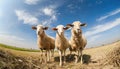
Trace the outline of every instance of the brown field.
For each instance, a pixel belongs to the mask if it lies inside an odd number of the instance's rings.
[[[44,63],[44,56],[40,56],[40,52],[36,52],[20,51],[11,49],[2,47],[0,47],[0,69],[120,69],[120,41],[116,41],[118,42],[115,42],[111,44],[106,45],[94,48],[86,49],[83,51],[84,56],[83,54],[83,56],[84,64],[80,64],[80,63],[79,61],[76,65],[74,62],[74,56],[75,54],[73,53],[71,58],[69,58],[69,51],[67,51],[67,55],[66,56],[67,60],[65,61],[67,61],[61,68],[59,65],[59,57],[58,52],[55,52],[54,58],[52,57],[51,61],[47,63]]]

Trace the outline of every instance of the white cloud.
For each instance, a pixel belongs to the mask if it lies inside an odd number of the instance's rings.
[[[88,38],[87,42],[88,40],[88,44],[95,41],[102,36],[100,35],[95,35],[93,36],[89,38]]]
[[[74,4],[69,4],[67,7],[70,9],[74,9],[74,7],[75,9]]]
[[[44,6],[40,7],[39,11],[37,12],[33,11],[32,13],[35,15],[30,14],[29,11],[21,10],[15,10],[16,15],[18,16],[18,20],[23,20],[24,24],[28,24],[33,25],[40,24],[48,26],[52,26],[52,23],[56,23],[54,22],[57,21],[57,15],[56,8],[59,6],[57,5],[47,5],[49,6]],[[39,19],[38,20],[38,18],[39,18]]]
[[[27,12],[23,10],[15,10],[16,15],[18,16],[18,20],[23,20],[24,22],[24,24],[30,24],[31,25],[38,24],[38,19],[34,16]]]
[[[37,2],[41,1],[39,0],[25,0],[25,3],[30,5],[34,5],[38,3]]]
[[[44,25],[50,26],[50,24],[57,20],[55,16],[53,16],[49,18],[45,20],[44,20],[41,22],[43,26]]]
[[[57,20],[56,14],[57,15],[56,11],[55,10],[56,7],[51,5],[49,6],[42,9],[40,9],[40,13],[44,13],[41,15],[41,17],[44,16],[46,17],[44,21],[43,19],[41,22],[43,25],[47,25],[51,26],[49,25]]]
[[[50,7],[46,7],[42,9],[42,12],[47,16],[51,16],[49,17],[53,20],[56,20],[57,18],[56,19],[56,14],[57,14],[54,7],[48,6]]]
[[[100,4],[104,2],[100,0],[96,0],[96,4]]]
[[[96,35],[92,36],[88,38],[87,39],[87,46],[85,46],[89,48],[92,47],[99,45],[99,42],[102,35]],[[104,42],[103,41],[103,43],[104,43]]]
[[[51,16],[55,13],[53,9],[48,7],[47,7],[43,9],[43,13],[46,15]]]
[[[105,24],[98,25],[90,29],[89,31],[85,32],[86,37],[87,36],[90,36],[95,34],[103,32],[108,30],[119,25],[120,23],[120,18],[116,18],[118,19],[113,20],[115,21],[109,22]]]
[[[102,16],[99,18],[95,20],[100,21],[101,21],[109,17],[117,14],[120,13],[120,8],[118,9],[113,11],[109,13],[107,14],[109,15]]]
[[[53,25],[50,23],[55,23],[53,22],[57,21],[57,13],[55,9],[58,7],[55,5],[48,5],[50,6],[40,8],[39,12],[35,12],[35,13],[33,11],[33,14],[34,14],[36,15],[33,15],[26,11],[24,10],[15,10],[16,15],[18,16],[18,20],[23,20],[24,24],[28,24],[33,25],[40,24],[48,26],[49,26]],[[37,18],[38,16],[39,18],[40,19]]]

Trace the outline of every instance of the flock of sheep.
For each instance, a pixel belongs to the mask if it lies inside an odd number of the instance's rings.
[[[86,24],[84,23],[79,22],[81,21],[76,21],[71,24],[67,24],[65,28],[63,25],[59,25],[56,27],[51,29],[54,31],[56,31],[56,36],[55,40],[54,38],[47,35],[44,30],[47,30],[48,28],[49,27],[45,27],[42,25],[32,26],[32,29],[35,30],[36,30],[37,36],[37,43],[39,47],[42,52],[43,53],[41,54],[46,56],[45,60],[47,63],[47,59],[49,62],[51,58],[51,54],[52,56],[54,55],[54,51],[55,47],[58,49],[60,57],[60,64],[58,65],[62,66],[63,65],[62,58],[62,54],[64,57],[64,63],[66,62],[66,58],[65,57],[66,53],[66,49],[69,48],[70,52],[71,55],[73,50],[74,51],[78,54],[77,55],[75,61],[75,63],[77,63],[79,58],[81,58],[81,63],[83,63],[82,58],[82,51],[86,45],[87,43],[86,39],[85,38],[82,34],[81,26],[86,26]],[[68,41],[64,35],[64,31],[70,28],[71,28],[71,39]],[[44,49],[44,53],[43,51]]]

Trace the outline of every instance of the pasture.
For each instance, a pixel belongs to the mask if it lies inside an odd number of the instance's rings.
[[[44,56],[39,55],[41,54],[38,50],[34,50],[21,48],[14,47],[2,44],[0,44],[0,69],[119,69],[120,65],[120,41],[118,41],[116,42],[102,46],[94,48],[85,49],[83,52],[83,56],[84,64],[80,64],[80,63],[79,61],[76,65],[74,62],[75,57],[74,59],[75,54],[73,53],[71,58],[69,58],[69,52],[68,50],[66,55],[67,60],[65,61],[67,61],[61,68],[59,65],[59,56],[58,52],[55,52],[55,54],[51,61],[47,63],[44,63]]]

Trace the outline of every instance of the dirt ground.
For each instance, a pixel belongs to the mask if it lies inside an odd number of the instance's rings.
[[[118,42],[115,42],[111,44],[106,45],[94,48],[86,49],[83,51],[83,58],[84,64],[81,64],[80,61],[76,64],[74,63],[75,57],[74,59],[75,54],[73,53],[71,58],[70,59],[69,55],[70,57],[69,52],[68,50],[67,53],[66,57],[67,59],[65,64],[61,67],[59,65],[59,57],[58,52],[55,52],[54,58],[53,56],[51,60],[52,61],[45,63],[44,58],[44,56],[42,56],[41,57],[40,52],[30,52],[20,51],[4,48],[0,47],[0,69],[120,69],[120,41],[116,41]]]

